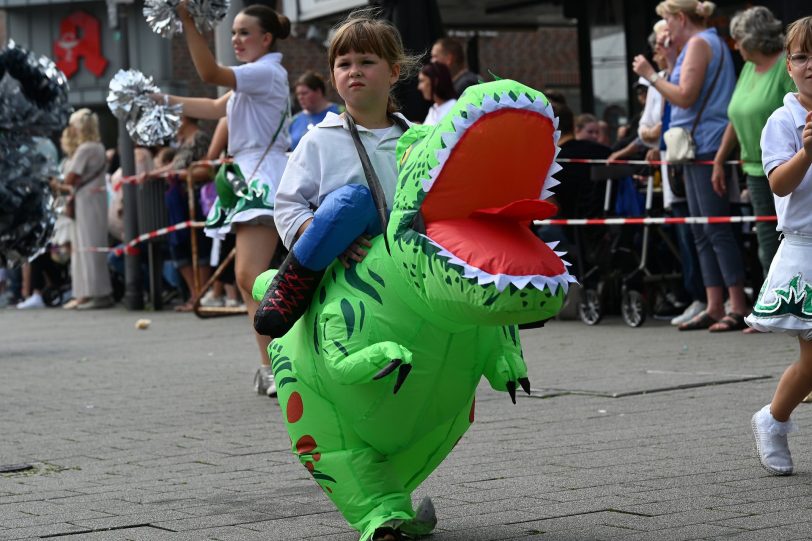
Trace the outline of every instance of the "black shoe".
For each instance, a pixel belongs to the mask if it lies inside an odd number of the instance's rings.
[[[299,263],[291,250],[278,270],[255,314],[254,321],[254,328],[259,334],[276,338],[284,336],[308,308],[313,295],[324,274],[324,270],[316,271],[308,269]]]

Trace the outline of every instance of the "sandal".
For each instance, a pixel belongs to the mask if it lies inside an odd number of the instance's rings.
[[[174,309],[175,312],[184,312],[182,313],[190,312],[194,311],[194,304],[190,301],[183,304],[175,306]]]
[[[709,315],[708,312],[703,310],[693,318],[686,322],[679,325],[677,329],[681,331],[702,330],[708,329],[715,324],[719,322]]]
[[[709,332],[714,333],[736,331],[748,328],[743,315],[734,313],[728,313],[721,319],[719,321],[708,328]]]

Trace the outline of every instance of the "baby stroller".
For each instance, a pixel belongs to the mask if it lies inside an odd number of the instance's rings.
[[[671,237],[662,226],[653,224],[644,224],[640,244],[640,254],[637,266],[622,278],[621,295],[621,315],[624,322],[631,327],[640,327],[646,320],[648,313],[657,307],[669,303],[673,293],[681,288],[682,275],[679,251]],[[646,186],[645,215],[651,218],[654,214],[654,176],[648,175]],[[650,258],[652,250],[656,250],[656,257]]]
[[[623,293],[624,277],[630,274],[639,264],[639,258],[634,249],[636,231],[625,226],[611,225],[574,226],[573,237],[575,248],[577,276],[583,289],[577,312],[579,319],[588,325],[597,325],[607,313],[620,311]],[[609,217],[616,192],[615,182],[630,175],[634,169],[624,165],[612,165],[608,166],[592,166],[590,173],[592,182],[604,182],[602,217]]]

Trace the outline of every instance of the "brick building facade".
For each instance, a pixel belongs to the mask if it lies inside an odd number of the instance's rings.
[[[567,95],[577,95],[579,81],[576,30],[571,26],[499,30],[481,29],[476,32],[479,65],[482,77],[489,80],[488,70],[499,77],[515,79],[535,88],[555,88]],[[116,122],[107,110],[104,99],[108,82],[117,69],[114,35],[108,24],[104,2],[76,3],[71,1],[52,5],[46,17],[35,17],[36,6],[24,6],[18,2],[36,2],[40,0],[4,0],[8,15],[0,8],[0,44],[11,38],[41,54],[52,55],[52,44],[57,38],[60,18],[75,10],[83,10],[93,14],[101,22],[102,46],[110,64],[98,79],[82,67],[71,81],[74,106],[88,106],[100,113],[105,144],[113,146],[116,136]],[[156,83],[169,92],[190,96],[215,97],[218,89],[199,80],[182,35],[166,41],[151,33],[142,19],[139,1],[131,11],[130,35],[132,66],[155,78]],[[344,15],[339,13],[330,21],[320,20],[312,33],[318,39],[308,39],[311,23],[295,24],[293,34],[287,39],[278,41],[278,49],[283,55],[283,63],[288,71],[291,85],[307,70],[315,70],[329,80],[329,70],[326,64],[327,50],[323,43],[326,29]],[[467,28],[446,28],[450,35],[464,41],[470,40],[475,34]],[[328,84],[328,99],[339,102],[339,97]],[[212,33],[209,37],[210,48],[215,49],[215,38]],[[14,23],[16,30],[7,29],[7,23]]]

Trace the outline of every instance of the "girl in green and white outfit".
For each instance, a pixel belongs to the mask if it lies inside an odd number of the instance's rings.
[[[251,296],[254,279],[268,268],[279,239],[273,220],[273,204],[277,187],[287,162],[285,153],[290,144],[287,126],[289,86],[287,72],[281,63],[282,53],[273,52],[277,40],[286,38],[290,33],[290,20],[264,5],[251,5],[242,10],[235,18],[232,25],[232,43],[236,57],[243,65],[232,67],[220,66],[197,28],[183,1],[177,8],[190,54],[200,78],[207,83],[232,89],[218,99],[165,96],[170,104],[182,104],[184,114],[195,118],[216,119],[226,116],[228,121],[229,151],[248,182],[248,187],[233,206],[227,208],[218,200],[211,209],[206,224],[206,234],[214,238],[224,238],[227,233],[236,233],[236,253],[235,268],[237,284],[247,305],[249,321],[253,322],[257,304]],[[255,389],[261,394],[276,395],[266,350],[271,339],[255,334],[262,362],[255,378]]]

